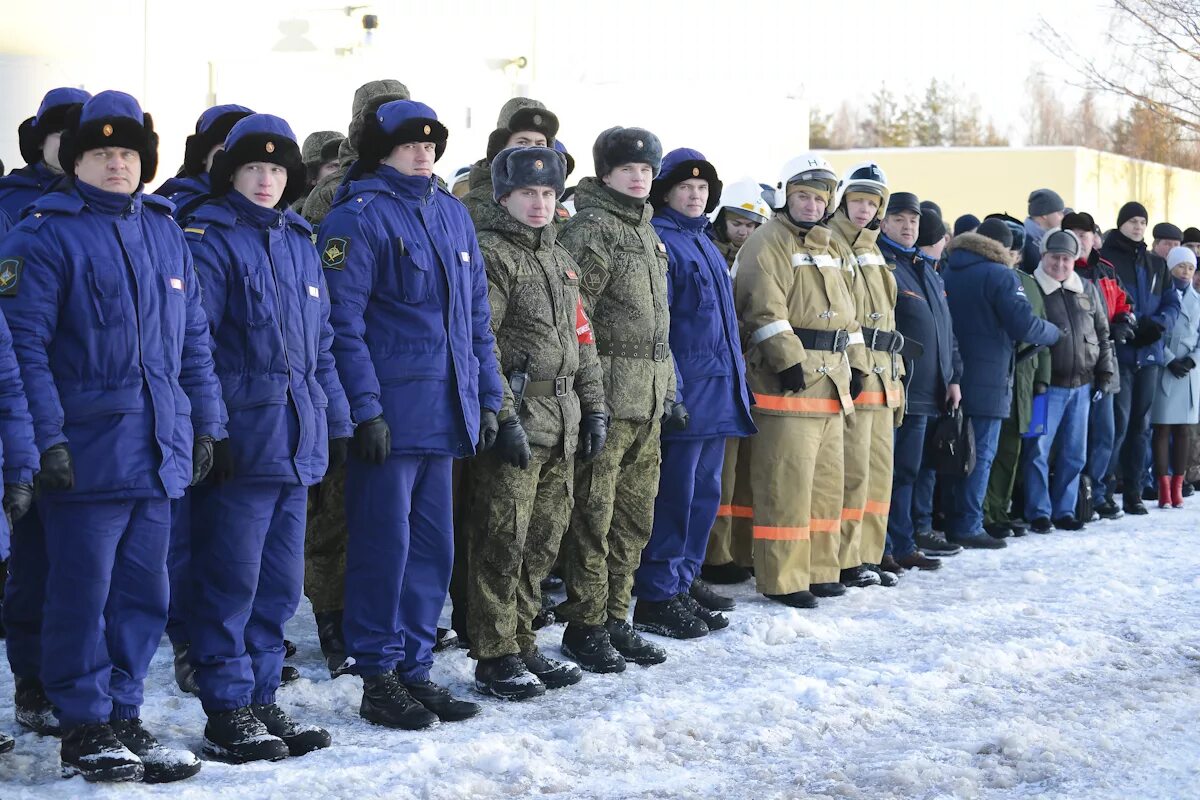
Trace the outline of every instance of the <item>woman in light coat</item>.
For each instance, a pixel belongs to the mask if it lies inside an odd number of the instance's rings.
[[[1175,247],[1168,254],[1167,261],[1180,301],[1181,309],[1178,319],[1163,339],[1165,368],[1161,372],[1158,389],[1152,402],[1151,419],[1153,427],[1152,449],[1155,474],[1158,482],[1160,508],[1171,506],[1179,508],[1183,505],[1182,489],[1189,456],[1191,425],[1200,420],[1200,370],[1195,369],[1200,361],[1200,296],[1191,284],[1198,263],[1195,254],[1187,248]]]

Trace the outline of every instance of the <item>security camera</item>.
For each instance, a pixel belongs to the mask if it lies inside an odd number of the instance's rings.
[[[373,14],[366,14],[361,17],[361,22],[363,29],[369,32],[379,28],[379,20],[377,15]]]

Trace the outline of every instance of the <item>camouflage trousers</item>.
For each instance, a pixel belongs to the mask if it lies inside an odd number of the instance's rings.
[[[475,459],[470,469],[469,498],[464,521],[468,540],[468,600],[467,627],[473,659],[489,659],[533,650],[537,638],[531,623],[541,607],[540,581],[549,573],[570,520],[573,500],[574,458],[564,458],[561,446],[552,449],[533,445],[531,462],[525,471],[505,463],[493,451],[485,452]]]
[[[346,467],[342,466],[326,475],[322,482],[310,488],[308,498],[308,512],[304,550],[305,567],[304,576],[304,592],[311,603],[315,614],[343,610],[346,563],[346,548],[348,532],[345,513],[345,485]]]
[[[599,626],[609,618],[625,620],[630,606],[634,574],[640,563],[642,552],[651,535],[655,497],[658,491],[661,460],[660,419],[647,422],[612,420],[605,449],[590,463],[578,463],[575,476],[575,505],[568,531],[564,538],[562,564],[568,599],[557,609],[556,615],[570,622]]]

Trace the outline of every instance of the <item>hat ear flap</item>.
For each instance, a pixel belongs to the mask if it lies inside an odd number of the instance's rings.
[[[708,200],[705,209],[705,214],[710,214],[715,210],[719,203],[723,190],[723,184],[718,178],[714,177],[709,179],[709,189]]]
[[[379,162],[389,154],[390,150],[388,143],[389,138],[379,122],[376,114],[372,112],[366,115],[361,133],[358,151],[360,161],[368,168]]]
[[[209,172],[211,194],[215,197],[224,195],[230,190],[233,170],[231,163],[232,158],[228,151],[222,149],[214,155],[212,166]]]
[[[141,155],[142,159],[141,168],[141,183],[147,184],[154,179],[157,171],[158,161],[159,135],[149,128],[145,135],[145,148]],[[147,114],[147,124],[149,125],[149,118]]]
[[[20,153],[27,164],[34,164],[42,159],[42,144],[35,127],[35,117],[31,117],[21,122],[18,128],[18,136]]]
[[[67,112],[64,122],[64,128],[61,135],[59,151],[59,162],[61,167],[66,174],[74,176],[75,172],[75,162],[78,156],[76,149],[77,138],[83,104],[74,104]]]

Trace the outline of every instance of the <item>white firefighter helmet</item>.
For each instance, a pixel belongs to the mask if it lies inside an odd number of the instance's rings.
[[[763,224],[771,218],[771,210],[762,197],[763,192],[760,184],[752,179],[744,178],[725,187],[721,195],[718,206],[709,217],[715,223],[722,210],[727,209],[756,223]]]
[[[826,182],[832,202],[838,184],[838,180],[831,164],[822,156],[815,152],[808,152],[792,159],[785,163],[780,171],[778,180],[775,187],[774,207],[778,210],[786,206],[786,187],[790,183],[802,180]],[[836,207],[830,202],[829,209]]]
[[[845,174],[839,183],[836,197],[832,205],[834,209],[839,208],[846,193],[851,190],[859,191],[877,195],[881,198],[877,218],[881,220],[885,213],[889,195],[886,175],[878,164],[872,161],[865,161],[851,167]]]

